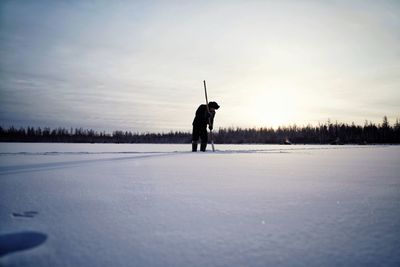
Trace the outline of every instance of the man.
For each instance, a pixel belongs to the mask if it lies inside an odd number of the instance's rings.
[[[215,114],[215,110],[216,110],[220,107],[217,103],[212,101],[208,105],[208,109],[206,104],[203,104],[198,107],[193,123],[192,144],[192,151],[195,152],[197,151],[198,141],[200,137],[201,141],[201,145],[200,150],[205,153],[208,140],[207,126],[208,124],[211,131],[213,128],[213,123]]]

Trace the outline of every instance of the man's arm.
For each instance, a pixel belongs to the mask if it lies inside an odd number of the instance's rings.
[[[215,111],[213,112],[208,113],[210,114],[209,121],[209,129],[212,130],[213,130],[213,126],[215,114]]]

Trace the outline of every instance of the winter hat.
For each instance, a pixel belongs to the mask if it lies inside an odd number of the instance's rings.
[[[210,108],[219,109],[220,106],[215,102],[214,101],[210,101],[212,102],[208,102],[210,103],[208,104]]]

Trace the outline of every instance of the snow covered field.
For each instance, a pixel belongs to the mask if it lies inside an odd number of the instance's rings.
[[[0,143],[0,266],[400,266],[400,146],[340,146],[216,145],[217,153],[189,153],[190,145],[24,144]]]

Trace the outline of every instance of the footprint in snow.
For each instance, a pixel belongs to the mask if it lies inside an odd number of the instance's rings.
[[[35,217],[38,213],[37,211],[24,211],[26,212],[18,213],[12,213],[12,216],[15,217],[31,218]]]

